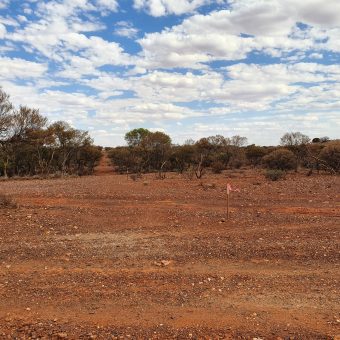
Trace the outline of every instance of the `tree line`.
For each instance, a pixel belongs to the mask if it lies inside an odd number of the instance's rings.
[[[0,176],[6,177],[21,176],[35,176],[33,175],[45,176],[74,174],[81,175],[92,174],[94,167],[101,157],[101,148],[93,145],[93,141],[87,132],[72,128],[67,122],[60,121],[49,124],[47,118],[40,114],[39,110],[30,108],[26,106],[21,106],[17,108],[11,103],[9,95],[0,88]]]
[[[133,173],[138,176],[144,173],[156,172],[161,179],[165,177],[166,171],[176,171],[190,178],[200,178],[208,171],[220,174],[223,170],[239,168],[244,166],[261,167],[285,171],[303,168],[308,169],[308,174],[322,170],[335,174],[340,172],[340,140],[331,140],[327,137],[315,138],[311,140],[308,136],[298,132],[287,133],[281,138],[279,146],[265,146],[249,145],[246,137],[236,135],[230,138],[220,135],[205,137],[195,141],[190,139],[181,145],[172,143],[171,137],[163,132],[158,131],[154,132],[143,128],[138,128],[125,133],[126,146],[107,148],[108,154],[116,171],[120,173]],[[23,106],[15,108],[7,94],[0,87],[0,177],[27,176],[62,176],[68,174],[84,175],[92,173],[102,154],[102,148],[94,145],[88,132],[76,129],[63,121],[51,123],[38,110]]]
[[[113,148],[107,148],[109,156],[117,172],[122,173],[133,173],[139,176],[143,173],[156,172],[160,178],[164,178],[167,171],[176,171],[191,178],[201,178],[207,170],[220,174],[223,170],[239,168],[243,166],[260,167],[285,171],[303,168],[308,169],[308,175],[314,171],[324,170],[332,173],[338,173],[340,169],[340,140],[331,141],[328,137],[315,138],[312,140],[307,136],[299,132],[286,133],[281,139],[279,146],[265,146],[247,145],[247,138],[237,135],[230,138],[219,135],[202,138],[196,141],[188,140],[182,145],[172,144],[171,137],[162,132],[152,132],[145,128],[132,129],[124,135],[127,145]]]

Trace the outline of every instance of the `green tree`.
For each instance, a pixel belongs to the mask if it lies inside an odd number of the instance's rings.
[[[151,133],[149,130],[142,128],[138,128],[130,131],[125,134],[125,140],[130,147],[140,146],[144,139]]]
[[[142,141],[141,146],[145,152],[146,158],[146,163],[149,167],[158,171],[160,177],[162,177],[162,173],[170,155],[171,143],[171,138],[166,134],[157,130],[156,132],[152,132],[148,133]]]
[[[50,128],[54,136],[55,142],[55,146],[58,157],[58,164],[59,168],[63,174],[70,170],[72,171],[71,167],[72,163],[72,157],[75,156],[79,148],[87,145],[91,145],[93,141],[90,137],[87,131],[83,131],[75,129],[65,122],[61,121],[51,124]]]

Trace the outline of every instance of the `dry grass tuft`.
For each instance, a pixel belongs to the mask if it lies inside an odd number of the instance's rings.
[[[12,208],[17,208],[17,204],[16,203],[13,199],[13,198],[5,194],[0,193],[0,209]]]

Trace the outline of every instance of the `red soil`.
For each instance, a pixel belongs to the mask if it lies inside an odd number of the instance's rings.
[[[0,210],[0,338],[120,338],[205,338],[322,339],[333,338],[340,333],[339,298],[339,179],[331,176],[308,177],[293,174],[285,181],[269,182],[257,171],[230,172],[205,178],[203,184],[214,183],[217,187],[202,185],[197,180],[189,181],[176,174],[172,174],[162,181],[149,175],[136,182],[114,174],[104,158],[96,172],[96,176],[54,180],[9,181],[0,183],[0,191],[11,193],[19,205],[18,209]],[[241,193],[233,193],[231,200],[231,219],[226,221],[226,185],[227,181],[240,188]]]

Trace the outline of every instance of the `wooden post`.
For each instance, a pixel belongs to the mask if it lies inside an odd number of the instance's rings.
[[[227,219],[229,219],[229,192],[227,192]]]
[[[227,183],[227,219],[229,219],[229,198],[231,190],[231,187],[229,183]]]

